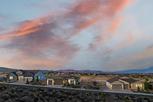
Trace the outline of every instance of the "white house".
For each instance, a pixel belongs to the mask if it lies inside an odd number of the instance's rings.
[[[76,85],[77,81],[76,83],[76,79],[72,78],[68,78],[70,79],[66,79],[68,80],[68,84],[72,85]]]

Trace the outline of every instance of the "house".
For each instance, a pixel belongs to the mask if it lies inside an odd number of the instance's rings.
[[[120,81],[118,77],[117,77],[107,80],[106,85],[110,90],[124,90],[124,87],[129,85],[127,84],[129,83],[125,83],[121,81]]]
[[[53,77],[48,77],[47,80],[47,85],[50,86],[63,86],[64,82],[63,78],[58,76],[51,76]]]
[[[107,87],[112,90],[139,90],[137,89],[142,90],[144,89],[144,81],[142,80],[137,80],[130,78],[123,78],[115,77],[117,78],[113,78],[107,81],[106,84]]]
[[[34,79],[37,80],[42,81],[47,79],[46,76],[46,72],[42,71],[38,71],[34,76]]]
[[[8,73],[2,73],[4,72],[0,73],[0,82],[6,82],[7,80]]]
[[[34,73],[27,71],[26,70],[23,74],[24,80],[23,78],[24,82],[25,83],[33,81],[34,77]]]
[[[131,90],[143,90],[144,88],[144,84],[145,80],[138,80],[132,83],[131,84]]]
[[[49,78],[48,80],[47,78],[47,85],[50,86],[54,86],[55,84],[55,80],[53,78]]]
[[[17,76],[16,72],[12,72],[8,74],[8,82],[16,82],[17,80]]]
[[[81,81],[78,79],[81,79],[77,76],[71,76],[73,75],[69,76],[65,75],[67,76],[63,76],[64,84],[71,85],[76,85]]]
[[[75,76],[71,76],[59,75],[55,75],[53,76],[48,76],[47,79],[47,85],[52,85],[52,86],[56,85],[57,86],[70,85],[77,85],[78,84],[79,78]]]
[[[77,82],[76,81],[74,78],[68,78],[70,79],[66,79],[68,80],[68,84],[72,85],[76,85]]]
[[[23,82],[24,80],[23,72],[24,73],[22,70],[18,70],[17,72],[16,70],[17,79],[19,82]]]
[[[93,82],[99,83],[97,84],[100,86],[105,87],[106,83],[106,81],[112,78],[112,76],[110,75],[99,75],[93,76],[81,75],[80,77],[80,81],[81,85],[86,85],[84,86],[93,84]]]
[[[126,85],[124,84],[124,89],[127,90],[131,90],[132,89],[132,85],[131,87],[132,83],[134,83],[138,81],[136,80],[135,79],[126,77],[127,78],[120,78],[119,80],[123,82],[123,83],[126,83]]]
[[[7,78],[5,77],[0,77],[0,82],[6,82],[7,80]]]
[[[129,87],[128,89],[131,90],[143,90],[144,88],[144,84],[145,80],[139,79],[140,80],[136,79],[138,80],[131,78],[121,78],[120,80],[124,82],[130,83],[129,84],[128,88]]]

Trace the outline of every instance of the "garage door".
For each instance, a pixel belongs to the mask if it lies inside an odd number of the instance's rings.
[[[122,84],[113,84],[112,87],[113,90],[122,90]]]

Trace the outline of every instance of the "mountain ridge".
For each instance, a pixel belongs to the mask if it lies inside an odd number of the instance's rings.
[[[137,69],[123,70],[118,71],[108,72],[97,70],[81,70],[67,69],[55,70],[53,71],[64,72],[73,72],[88,73],[94,73],[98,74],[103,73],[111,73],[122,74],[126,74],[141,73],[153,73],[153,66],[151,67],[149,67],[141,69]],[[12,72],[18,70],[20,69],[16,69],[4,67],[0,67],[0,72]],[[51,70],[47,70],[45,71],[49,71]]]
[[[0,72],[11,72],[17,70],[15,69],[5,67],[0,67]]]
[[[114,72],[117,73],[125,73],[129,74],[136,73],[153,73],[153,67],[146,67],[148,68],[136,69],[125,70]]]

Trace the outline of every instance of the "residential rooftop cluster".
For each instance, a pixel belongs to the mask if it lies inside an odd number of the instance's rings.
[[[74,88],[89,89],[104,90],[121,91],[144,92],[148,92],[152,93],[153,91],[153,75],[151,74],[146,75],[144,74],[117,74],[99,73],[83,73],[75,72],[57,71],[53,71],[35,70],[15,70],[17,71],[9,72],[0,72],[0,82],[9,83],[22,84],[39,85],[51,87],[67,87]]]

